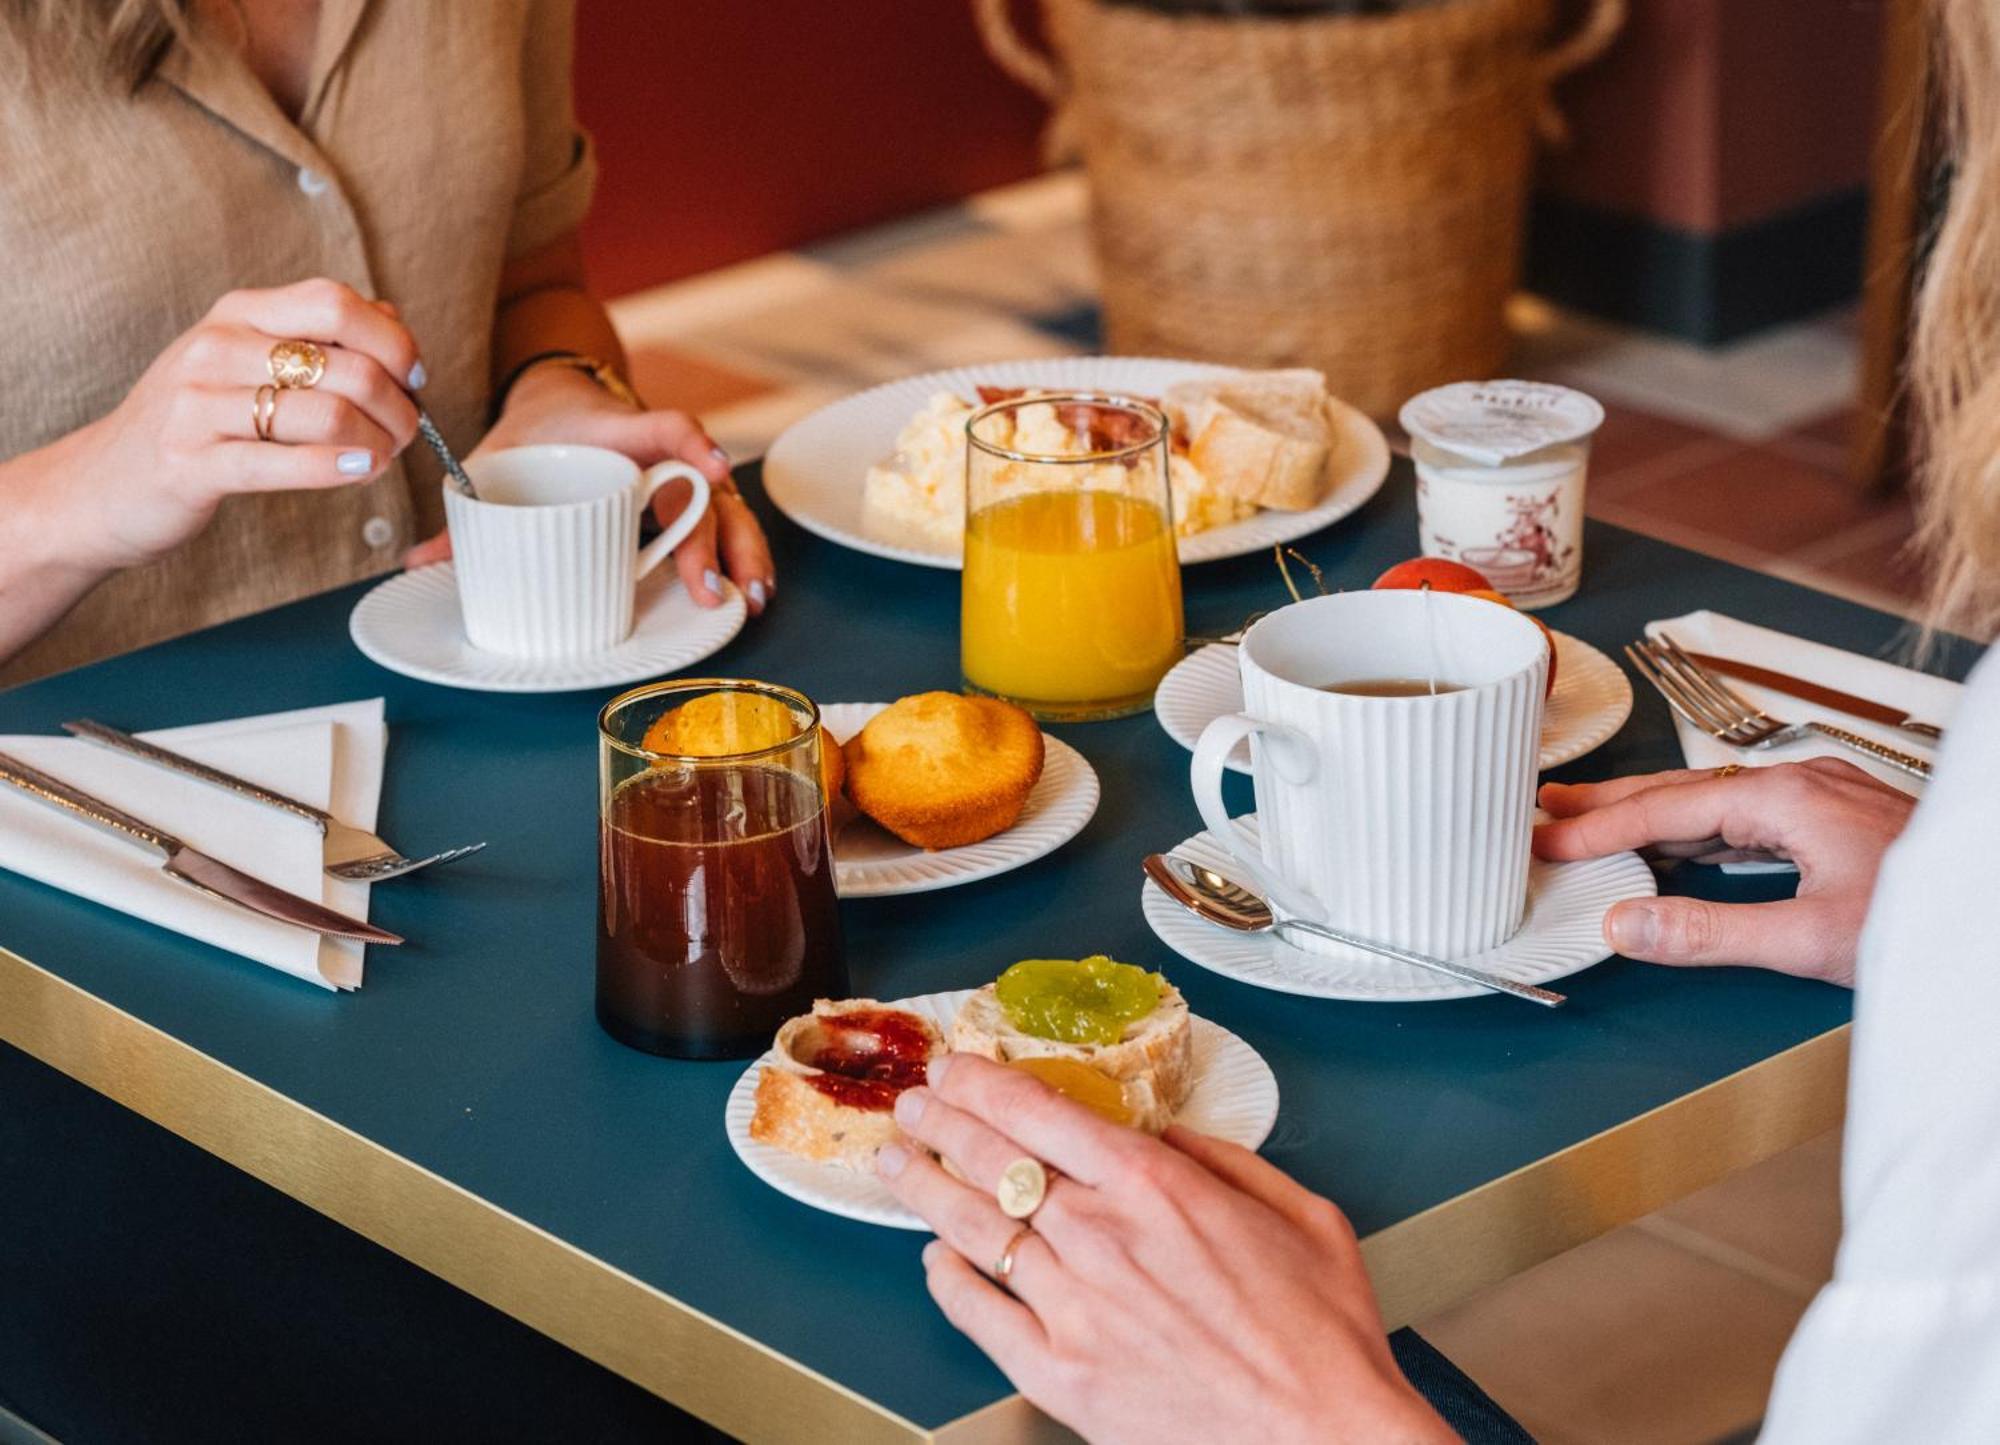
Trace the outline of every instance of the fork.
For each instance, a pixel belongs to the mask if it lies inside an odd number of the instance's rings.
[[[332,814],[90,719],[65,722],[62,727],[72,735],[124,752],[306,820],[318,828],[323,838],[323,872],[332,878],[355,883],[374,883],[400,877],[424,868],[461,859],[483,849],[485,842],[444,850],[422,858],[406,858],[374,833],[343,823]]]
[[[1817,735],[1916,777],[1929,779],[1932,767],[1927,761],[1834,725],[1815,721],[1788,725],[1757,708],[1698,663],[1663,632],[1654,640],[1642,639],[1624,650],[1636,669],[1658,690],[1676,713],[1721,742],[1740,749],[1760,751]]]

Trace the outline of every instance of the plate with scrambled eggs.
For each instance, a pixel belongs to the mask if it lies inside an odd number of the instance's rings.
[[[981,393],[1090,391],[1141,398],[1162,406],[1174,424],[1169,480],[1180,559],[1186,564],[1251,554],[1306,536],[1357,510],[1379,490],[1391,461],[1386,439],[1370,419],[1327,393],[1319,373],[1303,370],[1257,372],[1173,359],[1122,357],[1059,357],[971,366],[912,377],[855,394],[798,421],[778,437],[765,458],[764,481],[771,500],[800,526],[832,542],[894,560],[948,569],[961,567],[964,523],[966,424],[983,404]]]

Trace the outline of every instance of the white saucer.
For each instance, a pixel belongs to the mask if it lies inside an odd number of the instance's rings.
[[[962,567],[962,546],[873,534],[863,516],[864,478],[871,467],[892,453],[903,426],[941,390],[971,398],[979,385],[1021,386],[1157,396],[1176,382],[1225,374],[1233,368],[1178,359],[1074,355],[982,364],[928,373],[880,385],[838,400],[787,427],[771,444],[764,459],[763,484],[770,501],[803,528],[827,540],[869,554],[925,566],[956,569]],[[1335,398],[1328,411],[1337,433],[1327,495],[1317,507],[1297,512],[1264,509],[1246,519],[1179,539],[1178,552],[1183,565],[1254,554],[1314,532],[1356,511],[1378,492],[1390,468],[1390,451],[1380,428],[1360,412]]]
[[[1634,702],[1630,681],[1615,661],[1592,645],[1565,633],[1556,632],[1557,682],[1545,712],[1538,768],[1543,771],[1587,754],[1617,733],[1629,716]],[[1165,732],[1191,751],[1210,720],[1243,709],[1243,699],[1236,647],[1215,643],[1192,653],[1170,670],[1155,693],[1154,712]],[[1235,772],[1250,773],[1248,743],[1239,745],[1226,764]]]
[[[1046,733],[1044,769],[1016,825],[980,843],[931,852],[904,843],[865,817],[855,815],[835,839],[836,883],[840,896],[849,898],[915,893],[957,886],[1007,872],[1045,856],[1078,834],[1093,816],[1101,796],[1098,777],[1079,751]],[[847,703],[821,706],[821,719],[837,742],[846,743],[888,703]]]
[[[1419,1002],[1479,997],[1491,992],[1430,971],[1356,950],[1342,950],[1342,956],[1307,953],[1268,934],[1239,933],[1202,921],[1170,899],[1149,880],[1142,885],[1142,909],[1148,925],[1168,947],[1202,967],[1253,986],[1305,996],[1368,1002]],[[1593,860],[1556,864],[1535,860],[1530,864],[1527,915],[1518,933],[1499,947],[1460,961],[1517,982],[1540,985],[1568,976],[1612,956],[1602,937],[1603,914],[1616,902],[1655,895],[1658,886],[1651,868],[1634,852],[1624,852]],[[1183,842],[1171,851],[1226,874],[1242,871],[1206,831]],[[1240,818],[1255,835],[1255,815]]]
[[[743,1163],[766,1184],[801,1203],[855,1220],[901,1229],[928,1231],[930,1226],[903,1208],[876,1174],[815,1163],[751,1139],[749,1131],[758,1076],[769,1052],[746,1070],[732,1089],[725,1106],[725,1127],[730,1143]],[[1279,1109],[1278,1085],[1268,1065],[1250,1045],[1220,1025],[1195,1016],[1192,1020],[1193,1090],[1176,1121],[1195,1131],[1257,1149],[1270,1134]],[[901,1000],[889,1005],[929,1017],[949,1036],[952,1020],[972,990],[954,990]]]
[[[350,635],[362,654],[391,671],[439,685],[491,692],[540,693],[594,689],[639,682],[677,671],[718,652],[741,631],[747,614],[744,599],[731,582],[723,582],[724,602],[715,609],[702,609],[691,599],[670,566],[664,566],[638,585],[633,634],[617,647],[587,656],[546,661],[517,659],[473,648],[464,636],[452,563],[445,562],[394,576],[365,595],[350,616]]]

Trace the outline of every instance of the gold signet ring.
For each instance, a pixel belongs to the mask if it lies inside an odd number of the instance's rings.
[[[323,378],[327,363],[327,354],[323,348],[309,340],[296,339],[281,341],[273,345],[268,356],[268,367],[273,383],[282,390],[312,388]]]
[[[1048,1172],[1039,1160],[1024,1156],[1009,1163],[1001,1174],[995,1193],[999,1208],[1009,1218],[1024,1220],[1032,1216],[1044,1201],[1049,1185]]]

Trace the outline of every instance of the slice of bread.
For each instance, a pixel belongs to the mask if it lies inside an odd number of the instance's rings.
[[[890,1110],[901,1090],[921,1081],[928,1061],[945,1051],[945,1040],[929,1019],[867,999],[839,1001],[816,1000],[813,1014],[797,1016],[781,1027],[774,1044],[775,1058],[761,1069],[749,1131],[752,1138],[807,1159],[857,1171],[867,1171],[880,1147],[903,1138]],[[820,1068],[830,1055],[839,1058],[844,1067]],[[892,1027],[899,1036],[891,1041],[875,1030]]]
[[[1027,712],[1001,700],[932,691],[900,699],[878,714],[844,748],[848,795],[858,809],[905,842],[931,851],[982,841],[1012,826],[1019,818],[1045,764],[1045,742],[1039,727]]]
[[[1233,373],[1217,378],[1179,383],[1167,390],[1164,400],[1177,432],[1189,438],[1188,458],[1215,488],[1267,508],[1302,511],[1323,501],[1334,438],[1323,373],[1307,369]]]
[[[1127,1086],[1127,1101],[1134,1108],[1137,1126],[1155,1133],[1163,1130],[1186,1101],[1193,1088],[1191,1019],[1187,1004],[1177,989],[1168,984],[1156,1009],[1127,1026],[1119,1040],[1108,1045],[1076,1044],[1026,1034],[1014,1026],[998,998],[994,984],[975,991],[957,1014],[952,1029],[951,1048],[1004,1063],[1023,1057],[1062,1057],[1076,1060]]]

